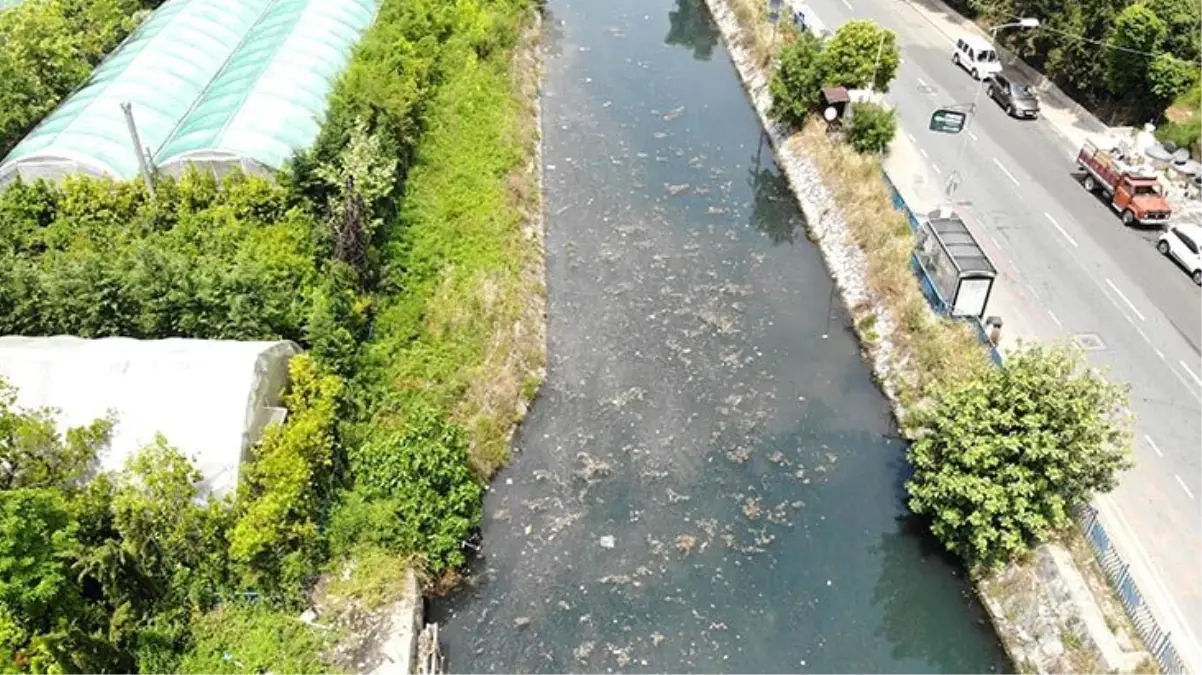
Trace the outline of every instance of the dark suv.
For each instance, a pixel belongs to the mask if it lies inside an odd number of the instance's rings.
[[[988,95],[1001,105],[1010,116],[1019,118],[1036,119],[1039,114],[1039,102],[1032,87],[1016,81],[1006,73],[1000,73],[992,76],[988,79],[987,90]]]

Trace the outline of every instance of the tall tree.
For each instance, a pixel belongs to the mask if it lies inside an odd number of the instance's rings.
[[[1120,96],[1143,84],[1152,63],[1161,50],[1168,33],[1168,25],[1155,14],[1147,4],[1137,3],[1129,6],[1118,15],[1108,35],[1109,47],[1106,53],[1105,81],[1111,92]]]

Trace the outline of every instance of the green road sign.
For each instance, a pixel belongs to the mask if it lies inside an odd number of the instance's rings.
[[[932,115],[930,119],[929,129],[938,132],[955,134],[961,132],[965,125],[967,118],[967,113],[949,109],[938,109]]]

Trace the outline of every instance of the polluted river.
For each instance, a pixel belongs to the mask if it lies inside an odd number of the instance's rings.
[[[702,0],[550,0],[544,31],[543,121],[548,277],[548,373],[542,391],[514,441],[512,463],[496,479],[487,497],[481,554],[461,590],[431,607],[453,672],[996,672],[1009,667],[961,569],[942,552],[904,507],[904,444],[898,441],[886,401],[876,389],[819,253],[805,236],[804,224]]]

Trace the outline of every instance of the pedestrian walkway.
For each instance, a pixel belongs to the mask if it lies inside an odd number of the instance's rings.
[[[1022,343],[1054,339],[1056,326],[1038,308],[1038,302],[1029,289],[1021,282],[1015,265],[993,236],[983,229],[971,203],[950,201],[944,198],[944,182],[934,174],[905,134],[899,133],[890,147],[890,153],[883,163],[886,174],[910,209],[917,215],[923,215],[943,206],[950,206],[963,220],[998,272],[986,309],[986,317],[995,316],[1003,321],[998,348],[1003,354],[1016,348]]]

